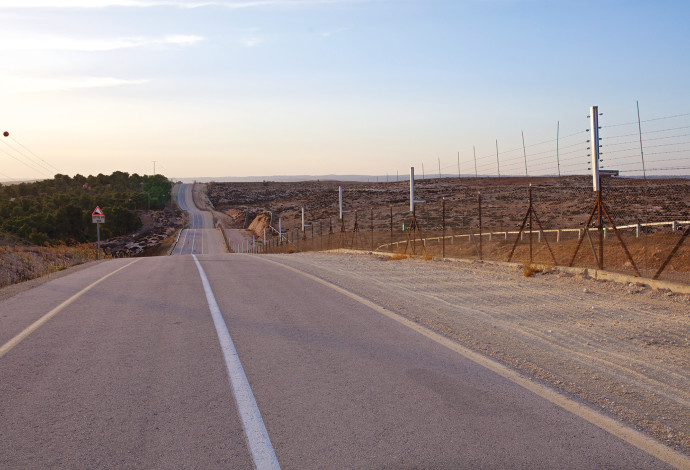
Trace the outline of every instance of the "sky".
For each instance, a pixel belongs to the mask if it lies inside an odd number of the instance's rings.
[[[688,58],[690,1],[579,0],[0,0],[0,130],[10,134],[0,138],[0,181],[45,178],[57,174],[108,174],[114,171],[145,174],[160,173],[175,178],[270,175],[337,174],[403,175],[416,166],[416,173],[437,174],[466,174],[493,175],[586,174],[589,166],[588,135],[590,106],[599,106],[603,165],[639,177],[644,158],[649,174],[690,174],[690,62]]]

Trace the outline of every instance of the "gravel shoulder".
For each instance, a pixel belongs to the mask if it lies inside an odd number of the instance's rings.
[[[315,275],[364,297],[494,359],[579,401],[586,403],[690,456],[690,296],[655,290],[639,285],[599,281],[556,271],[525,278],[521,269],[475,262],[408,259],[389,261],[375,254],[301,253],[286,255],[265,255],[271,259]]]

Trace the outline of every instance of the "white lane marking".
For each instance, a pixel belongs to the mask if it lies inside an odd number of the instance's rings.
[[[273,260],[254,256],[253,259],[260,259],[300,274],[310,279],[334,290],[419,333],[441,345],[530,391],[565,410],[581,418],[641,450],[678,469],[690,469],[690,458],[625,425],[582,404],[576,402],[543,385],[533,382],[528,378],[496,361],[471,350],[450,339],[396,313],[386,309],[365,298],[318,277],[300,270]]]
[[[281,469],[257,405],[233,342],[213,293],[207,277],[197,257],[193,255],[197,267],[202,281],[208,304],[218,336],[237,406],[255,466],[256,470],[273,469]]]
[[[66,307],[72,303],[85,293],[111,276],[128,267],[141,259],[140,258],[131,262],[104,276],[81,290],[44,315],[22,331],[9,341],[0,347],[0,359],[15,346],[27,337],[41,326]]]
[[[197,229],[194,229],[193,232],[192,245],[191,250],[191,254],[194,254],[195,248],[196,237],[197,233]]]

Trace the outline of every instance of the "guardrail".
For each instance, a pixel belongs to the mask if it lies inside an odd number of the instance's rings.
[[[233,251],[230,246],[223,226],[220,221],[216,221],[216,229],[220,229],[222,236],[223,239],[228,253],[233,253]]]
[[[173,254],[179,241],[181,234],[184,229],[180,229],[180,230],[178,233],[178,235],[175,242],[173,246],[168,254],[169,256]]]

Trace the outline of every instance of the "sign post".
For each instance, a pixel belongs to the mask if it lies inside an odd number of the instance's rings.
[[[100,237],[100,224],[105,222],[105,216],[101,209],[97,206],[92,214],[92,223],[97,223],[97,234],[98,246],[97,250],[98,254],[98,260],[102,259],[101,258]]]

